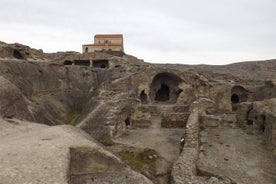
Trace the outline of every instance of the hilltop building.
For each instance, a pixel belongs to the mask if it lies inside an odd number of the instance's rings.
[[[82,49],[83,53],[93,52],[98,51],[115,51],[124,52],[123,39],[123,35],[121,34],[96,34],[94,37],[94,44],[88,44],[82,45]]]

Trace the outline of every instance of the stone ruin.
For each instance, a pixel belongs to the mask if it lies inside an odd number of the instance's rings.
[[[146,183],[240,183],[237,179],[224,174],[203,172],[199,165],[203,145],[201,134],[217,128],[234,128],[247,130],[261,139],[266,147],[275,150],[276,144],[276,76],[268,78],[264,77],[262,81],[224,74],[194,69],[185,69],[151,64],[132,56],[124,54],[119,56],[115,54],[102,52],[79,53],[69,52],[49,54],[18,44],[6,44],[2,43],[0,49],[0,79],[1,85],[0,98],[1,104],[0,108],[1,122],[14,122],[25,121],[59,127],[63,124],[69,124],[82,133],[82,137],[85,133],[85,141],[100,142],[97,146],[106,151],[97,152],[94,148],[83,143],[84,148],[79,148],[77,143],[71,143],[66,147],[70,152],[68,177],[63,181],[57,179],[55,182],[62,183],[96,183],[108,181],[120,174],[115,170],[119,170],[123,173],[113,183],[125,183],[129,182]],[[108,151],[108,146],[116,144],[125,137],[131,136],[132,131],[145,132],[149,130],[154,131],[156,127],[161,131],[179,130],[185,137],[185,143],[182,153],[175,153],[167,168],[162,174],[138,173],[134,172],[118,158]],[[0,176],[7,183],[11,183],[9,174],[2,172]],[[150,155],[151,160],[157,157],[162,158],[162,152]],[[276,61],[266,61],[274,67],[270,69],[276,71]],[[27,179],[18,179],[16,183],[28,181]],[[275,181],[274,177],[266,182]],[[178,141],[174,147],[179,148]],[[149,140],[151,135],[145,135]],[[276,169],[272,165],[271,170]],[[47,182],[50,178],[44,178]],[[113,166],[108,168],[109,163]],[[97,166],[92,166],[94,162]]]

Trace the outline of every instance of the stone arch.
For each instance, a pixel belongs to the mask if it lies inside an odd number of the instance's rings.
[[[179,92],[179,83],[182,82],[182,79],[176,75],[174,74],[163,72],[165,73],[160,73],[155,76],[152,81],[150,89],[150,100],[153,102],[173,103],[177,103],[176,102],[180,93]]]
[[[85,53],[88,53],[88,47],[85,47]]]
[[[238,86],[234,86],[231,90],[231,102],[232,100],[232,96],[234,101],[234,102],[238,103],[247,101],[249,91],[244,88],[245,87],[240,86],[236,85]]]
[[[235,86],[231,89],[231,98],[230,100],[232,105],[232,109],[233,111],[237,110],[237,104],[242,102],[246,102],[248,97],[249,91],[244,88],[244,87],[237,85]]]

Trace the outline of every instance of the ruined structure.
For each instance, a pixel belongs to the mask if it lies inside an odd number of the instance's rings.
[[[218,183],[263,183],[274,184],[276,180],[276,160],[275,156],[276,140],[276,82],[276,61],[249,62],[222,66],[204,66],[155,65],[126,54],[121,55],[95,50],[81,53],[71,52],[62,52],[51,54],[22,45],[0,43],[0,147],[1,151],[0,178],[5,183],[111,183]],[[258,68],[258,78],[247,73],[253,73],[250,68]],[[184,148],[178,146],[181,136],[185,138]],[[105,40],[101,37],[95,36],[95,42]]]
[[[123,35],[121,34],[96,34],[94,37],[94,44],[86,44],[82,46],[82,49],[83,53],[93,52],[98,51],[111,51],[124,52],[123,39]]]

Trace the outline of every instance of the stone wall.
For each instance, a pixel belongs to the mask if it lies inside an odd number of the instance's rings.
[[[253,126],[253,129],[258,133],[263,134],[265,141],[267,145],[272,145],[276,146],[276,107],[276,98],[273,99],[260,101],[248,102],[246,102],[238,104],[237,109],[237,121],[239,125],[246,126]]]
[[[184,148],[182,152],[176,161],[173,165],[172,172],[171,177],[172,175],[172,184],[180,184],[187,183],[196,184],[200,183],[205,184],[227,184],[231,183],[231,181],[215,178],[217,177],[204,177],[197,175],[197,161],[199,156],[200,140],[199,120],[201,115],[206,115],[206,110],[212,106],[212,101],[205,99],[200,99],[193,103],[192,106],[190,115],[189,115],[186,127],[185,141]]]
[[[168,128],[181,128],[186,127],[187,120],[189,115],[189,113],[164,113],[166,114],[162,114],[161,125],[161,127]]]
[[[199,152],[199,119],[198,108],[194,108],[191,112],[191,113],[188,119],[186,128],[185,143],[183,151],[177,160],[173,165],[172,174],[172,179],[173,183],[178,184],[186,183],[190,182],[192,178],[196,176],[196,162],[198,158]]]

